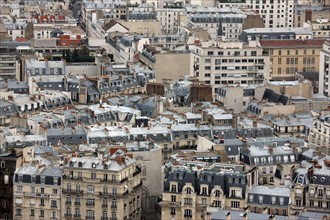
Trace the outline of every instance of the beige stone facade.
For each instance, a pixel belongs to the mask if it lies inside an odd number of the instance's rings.
[[[271,75],[271,79],[276,80],[289,80],[295,79],[296,73],[303,72],[319,72],[319,57],[322,46],[324,39],[316,40],[312,39],[306,40],[299,39],[285,40],[279,39],[281,40],[261,40],[261,46],[265,52],[269,53],[270,61],[272,65]]]
[[[62,211],[61,219],[100,219],[105,220],[136,219],[140,219],[141,197],[141,187],[140,170],[136,166],[136,161],[126,155],[123,150],[119,149],[108,159],[75,158],[71,158],[65,166],[64,171],[62,201]]]

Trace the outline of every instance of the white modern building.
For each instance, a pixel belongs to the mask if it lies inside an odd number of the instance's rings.
[[[269,56],[264,55],[262,49],[256,45],[253,41],[248,44],[243,44],[243,42],[237,42],[209,41],[207,42],[202,42],[198,47],[197,45],[191,55],[191,62],[190,75],[196,77],[198,80],[203,81],[213,87],[213,94],[218,91],[218,89],[224,86],[240,86],[245,87],[252,86],[263,85],[265,80],[269,80],[270,64]]]
[[[330,41],[328,40],[323,44],[323,48],[320,52],[320,56],[319,75],[319,92],[324,95],[329,96],[330,93],[329,89],[330,77],[329,78],[330,72],[329,68],[330,56]]]

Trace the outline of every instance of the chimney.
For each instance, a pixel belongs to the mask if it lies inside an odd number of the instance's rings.
[[[310,167],[308,170],[308,179],[311,179],[313,175],[313,167]]]
[[[148,144],[148,148],[149,152],[154,146],[154,143],[151,141],[150,140]]]
[[[257,120],[255,119],[253,119],[253,127],[256,128],[257,126]]]
[[[237,128],[237,115],[235,114],[233,114],[232,121],[232,126],[233,128]]]

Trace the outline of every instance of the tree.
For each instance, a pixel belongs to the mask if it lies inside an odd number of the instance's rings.
[[[67,50],[66,51],[66,61],[69,62],[71,61],[71,54],[69,49]]]
[[[76,62],[79,60],[79,54],[77,50],[78,49],[74,49],[73,56],[73,61]]]

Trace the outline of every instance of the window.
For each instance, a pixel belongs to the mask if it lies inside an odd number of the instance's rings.
[[[94,192],[94,186],[90,185],[87,187],[88,192]]]
[[[221,190],[215,190],[214,194],[215,194],[216,197],[220,197],[221,192],[219,191]]]
[[[280,59],[282,58],[278,58],[278,64],[280,65],[282,60]]]
[[[314,207],[314,200],[310,200],[310,207]]]
[[[190,187],[187,187],[186,190],[186,194],[191,194],[192,191]]]
[[[240,202],[236,201],[231,201],[231,207],[234,208],[239,208],[240,206]]]
[[[171,192],[176,192],[177,191],[176,188],[176,184],[172,184],[171,187]]]
[[[299,199],[300,200],[296,199],[296,204],[297,206],[301,206],[301,200]]]
[[[91,173],[91,179],[96,179],[96,173]]]
[[[263,203],[263,196],[259,196],[258,199],[258,203]]]
[[[280,204],[281,206],[284,205],[284,198],[282,196],[280,199]]]
[[[207,195],[207,187],[202,187],[202,193],[200,194]]]
[[[40,201],[40,206],[44,206],[45,205],[44,198],[41,198]]]
[[[171,215],[175,215],[175,207],[171,207],[171,212],[170,213]]]
[[[22,214],[21,209],[16,209],[15,211],[15,215],[18,216],[22,216]]]
[[[213,55],[214,54],[213,51],[208,51],[208,55]]]
[[[176,196],[173,196],[172,194],[171,198],[171,202],[176,202]]]
[[[192,205],[192,198],[184,198],[184,205]]]
[[[318,195],[319,197],[323,197],[323,189],[318,189]]]
[[[235,190],[231,190],[231,195],[232,197],[236,197],[236,191]]]
[[[40,210],[40,217],[44,217],[44,210]]]
[[[192,210],[188,209],[184,209],[184,217],[192,217]]]
[[[9,175],[4,175],[4,184],[9,184]]]
[[[112,194],[115,195],[117,194],[117,189],[115,188],[112,189]]]
[[[57,201],[55,200],[51,200],[51,207],[53,208],[57,208]]]
[[[36,210],[32,209],[30,211],[30,216],[33,217],[35,216],[35,211]]]
[[[87,219],[94,219],[94,211],[92,210],[87,210],[86,215]]]

